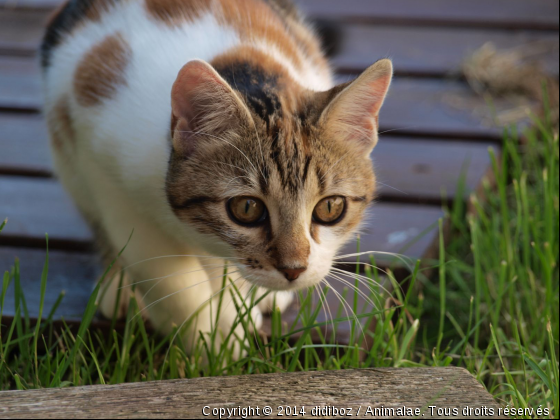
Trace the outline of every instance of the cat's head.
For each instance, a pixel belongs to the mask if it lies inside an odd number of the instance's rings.
[[[328,274],[335,254],[357,229],[368,205],[374,198],[375,180],[370,154],[377,141],[378,115],[392,78],[392,66],[390,60],[381,60],[369,68],[355,80],[325,92],[312,92],[301,87],[286,74],[253,61],[226,66],[218,60],[211,65],[201,61],[191,61],[182,68],[172,89],[172,150],[166,188],[169,203],[177,217],[215,244],[212,251],[230,258],[249,282],[274,290],[299,289],[317,284]]]

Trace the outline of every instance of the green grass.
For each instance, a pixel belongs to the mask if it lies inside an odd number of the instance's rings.
[[[471,197],[470,212],[460,199],[446,211],[453,238],[445,247],[441,246],[439,260],[415,266],[407,281],[410,286],[405,294],[397,285],[392,293],[401,306],[361,315],[353,300],[357,294],[349,290],[346,296],[350,306],[374,332],[364,329],[371,346],[366,351],[364,336],[355,319],[347,316],[343,308],[331,308],[335,324],[351,322],[352,346],[338,346],[322,335],[324,324],[318,323],[310,295],[301,294],[300,325],[284,325],[280,313],[272,313],[272,336],[265,338],[251,334],[251,320],[242,315],[237,320],[254,340],[242,341],[232,333],[225,336],[222,347],[214,347],[215,334],[200,337],[194,354],[188,357],[174,333],[165,338],[148,334],[142,318],[138,316],[135,301],[131,303],[124,330],[104,332],[89,327],[96,310],[92,296],[79,328],[54,328],[51,314],[41,313],[40,322],[34,323],[29,318],[17,261],[11,271],[5,273],[0,291],[0,390],[116,383],[214,375],[225,375],[390,366],[403,367],[455,365],[467,368],[501,404],[519,408],[548,408],[552,419],[560,414],[558,386],[559,274],[559,165],[558,136],[543,123],[536,121],[537,128],[525,133],[523,142],[506,132],[501,157],[491,154],[494,165],[494,178],[485,182],[482,191]],[[1,320],[2,312],[9,283],[14,285],[17,314],[13,320]],[[231,349],[234,341],[245,347],[246,357],[233,360]],[[383,308],[386,296],[372,285],[370,298]],[[41,297],[47,288],[48,252],[42,278]],[[365,275],[378,280],[381,274],[375,269],[368,269]],[[249,306],[236,299],[240,314],[246,314]],[[318,343],[311,340],[313,330],[321,338]],[[238,293],[233,286],[222,293]],[[426,266],[432,266],[429,276]],[[334,293],[326,289],[321,293]]]

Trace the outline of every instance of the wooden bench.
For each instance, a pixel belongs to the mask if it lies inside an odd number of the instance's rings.
[[[222,419],[234,410],[253,408],[251,418],[277,418],[279,413],[292,418],[343,418],[342,409],[345,416],[358,418],[508,418],[499,412],[500,408],[482,386],[465,369],[449,367],[445,368],[390,368],[236,376],[135,383],[112,386],[95,386],[27,391],[11,391],[0,393],[0,418],[42,418],[46,419],[75,418],[219,418],[219,409],[225,410]],[[238,412],[230,418],[241,418],[243,413]]]
[[[361,237],[361,250],[400,252],[412,259],[428,259],[437,255],[438,220],[443,217],[442,202],[465,198],[481,187],[482,179],[491,176],[490,147],[498,153],[503,127],[492,125],[472,109],[486,109],[485,101],[474,94],[460,75],[461,62],[466,55],[489,41],[502,49],[524,45],[543,46],[542,63],[553,74],[558,75],[558,2],[547,0],[496,0],[492,2],[465,0],[393,0],[384,2],[361,0],[298,0],[301,8],[331,34],[332,60],[341,81],[348,79],[380,57],[393,57],[397,76],[381,115],[381,140],[372,157],[379,177],[379,199]],[[0,270],[7,270],[19,256],[31,316],[36,315],[39,276],[44,260],[44,234],[48,231],[51,256],[46,312],[55,301],[63,288],[67,293],[56,316],[78,320],[100,268],[91,246],[91,233],[52,174],[45,123],[40,113],[42,101],[39,69],[35,56],[46,18],[62,0],[6,0],[0,8],[0,218],[9,217],[8,225],[0,237]],[[4,315],[13,315],[13,301],[7,300]],[[355,252],[357,245],[353,241],[342,251],[347,254]],[[395,261],[381,260],[380,265],[386,267]],[[462,179],[465,188],[457,189]]]

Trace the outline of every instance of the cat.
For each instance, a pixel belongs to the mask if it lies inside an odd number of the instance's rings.
[[[338,249],[354,235],[375,192],[375,174],[369,157],[378,139],[378,115],[392,80],[392,63],[386,58],[375,63],[354,80],[334,87],[332,72],[314,31],[289,0],[69,0],[50,20],[41,48],[46,115],[56,173],[91,227],[105,254],[113,256],[126,244],[115,273],[124,272],[122,291],[130,293],[131,285],[150,322],[165,335],[179,325],[187,325],[181,337],[188,351],[192,351],[199,333],[208,334],[213,328],[212,304],[222,292],[224,265],[228,266],[228,277],[246,297],[255,288],[274,291],[250,311],[256,329],[274,301],[281,311],[290,304],[292,291],[318,285],[329,273]],[[119,289],[118,274],[104,283],[98,308],[106,317],[123,316],[127,304],[115,305]],[[234,304],[224,304],[216,328],[229,332],[238,314]]]

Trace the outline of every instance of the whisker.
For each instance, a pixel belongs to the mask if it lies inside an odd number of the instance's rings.
[[[338,298],[341,303],[342,304],[346,314],[346,317],[348,320],[350,326],[351,324],[350,320],[351,318],[346,308],[348,308],[350,311],[355,322],[359,325],[363,337],[365,340],[365,334],[363,330],[363,327],[357,316],[350,305],[349,304],[338,291],[336,291],[329,282],[325,279],[323,279],[323,280],[333,291]]]
[[[368,277],[364,276],[354,273],[347,272],[347,271],[332,267],[331,269],[336,271],[338,274],[347,276],[353,279],[356,279],[363,282],[361,283],[369,287],[370,285],[374,285],[380,288],[386,293],[391,296],[391,292],[381,284]],[[386,276],[390,277],[388,274]]]
[[[376,304],[372,301],[368,295],[353,284],[349,281],[340,277],[333,273],[329,274],[344,284],[345,284],[353,290],[357,292],[367,303],[375,308],[377,308]]]
[[[163,297],[158,299],[155,301],[151,303],[138,312],[130,321],[130,322],[136,318],[139,315],[146,310],[152,307],[156,304],[166,299],[184,291],[188,290],[192,288],[211,281],[215,279],[219,278],[223,276],[223,273],[222,275],[214,277],[198,283],[186,287],[178,290]]]
[[[177,330],[170,342],[170,344],[165,356],[164,361],[164,365],[167,360],[169,353],[174,342],[178,335],[181,331],[185,324],[193,318],[193,316],[197,314],[201,307],[210,301],[216,296],[220,293],[227,288],[231,286],[241,279],[241,277],[236,280],[232,281],[233,282],[227,284],[216,293],[212,294],[210,298],[202,302],[196,310],[183,321],[177,329]]]
[[[152,257],[142,260],[136,262],[128,265],[121,269],[120,271],[123,271],[129,268],[137,265],[142,263],[158,259],[169,258],[191,257],[211,259],[215,259],[234,260],[243,260],[243,258],[231,257],[225,257],[206,255],[182,254],[175,255],[167,255]]]
[[[415,129],[421,127],[421,125],[411,125],[413,126],[408,126],[399,128],[389,129],[378,133],[378,135],[381,135],[390,132],[398,131],[403,130]]]
[[[164,279],[168,277],[169,276],[165,276],[165,277],[156,282],[155,284],[150,287],[142,297],[142,301],[146,300],[145,299],[153,289],[159,285]],[[218,269],[222,270],[223,266],[219,266],[217,267],[212,269],[208,269],[213,272]],[[173,275],[178,274],[188,274],[192,272],[178,272],[173,274]],[[202,271],[200,270],[195,270],[198,271]]]
[[[327,299],[327,294],[329,290],[327,287],[327,292],[325,292],[320,288],[319,284],[317,284],[313,286],[317,291],[319,295],[319,297],[322,293],[324,298],[323,298],[322,302],[324,307],[326,306],[327,312],[328,317],[330,317],[332,329],[332,338],[335,338],[336,328],[333,315],[332,314],[330,307],[330,305]],[[325,327],[326,334],[324,335],[328,335],[328,331]]]
[[[348,280],[339,276],[346,273],[336,270],[333,273],[332,271],[328,274],[334,277],[348,286],[354,291],[358,293],[367,303],[375,307],[377,306],[375,304],[367,294],[358,287],[353,283]],[[360,278],[356,278],[353,276],[347,276],[352,278],[350,279],[355,280],[359,282],[359,284],[363,285],[369,288],[373,285],[379,286],[374,282],[367,282]]]
[[[398,192],[408,196],[409,194],[395,187],[389,185],[380,181],[377,181],[377,183],[386,187],[394,190]]]
[[[343,311],[344,310],[349,326],[351,325],[351,318],[348,312],[348,309],[344,299],[343,298],[341,294],[336,291],[331,285],[325,277],[322,281],[326,284],[328,288],[332,290],[335,296],[338,300],[342,306]],[[351,307],[350,310],[352,311]]]
[[[238,147],[233,144],[225,139],[208,133],[199,132],[187,131],[179,131],[181,132],[193,134],[198,135],[205,135],[219,140],[222,141],[236,149],[237,151],[243,155],[256,172],[261,172],[257,170],[257,169],[245,153],[241,151]]]
[[[206,268],[222,268],[226,264],[210,264],[206,265],[203,265],[204,268],[189,271],[181,270],[164,276],[152,278],[135,282],[133,283],[122,286],[118,289],[122,289],[132,287],[144,283],[156,280],[163,280],[177,275],[184,274],[189,274],[202,271],[205,271]]]
[[[370,254],[386,255],[395,257],[405,264],[410,271],[412,271],[412,265],[411,267],[412,258],[407,256],[403,254],[390,252],[376,251],[366,251],[362,252],[337,256],[332,260],[336,261],[345,258],[355,257]],[[346,261],[343,262],[346,263]],[[347,262],[350,263],[352,262]]]
[[[348,150],[345,154],[334,163],[323,175],[320,180],[322,182],[329,172],[330,172],[335,168],[337,164],[343,160],[350,152],[352,150]]]

